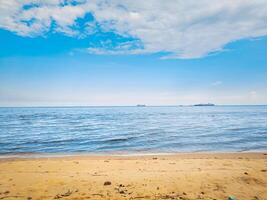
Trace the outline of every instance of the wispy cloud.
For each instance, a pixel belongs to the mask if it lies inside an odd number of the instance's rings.
[[[216,0],[212,1],[208,0],[175,0],[171,1],[159,0],[156,1],[152,0],[111,0],[107,1],[103,0],[80,0],[76,1],[66,0],[48,0],[44,1],[36,0],[10,0],[8,1],[0,1],[0,28],[12,31],[19,35],[33,37],[46,34],[48,32],[59,32],[68,36],[77,37],[94,34],[96,27],[103,32],[112,32],[125,38],[134,39],[137,45],[131,43],[130,45],[120,44],[108,48],[102,47],[88,47],[89,53],[114,54],[138,54],[164,52],[168,54],[165,58],[197,58],[205,56],[211,53],[222,51],[225,45],[231,42],[242,39],[251,38],[255,38],[267,35],[267,0],[259,0],[255,1],[247,0]],[[89,13],[94,17],[93,22],[83,23],[82,25],[77,22],[80,19],[86,20],[85,16]]]
[[[258,93],[255,91],[250,91],[249,94],[249,98],[252,99],[257,99],[258,97]]]
[[[223,82],[221,81],[216,81],[211,84],[213,86],[217,86],[222,85]]]

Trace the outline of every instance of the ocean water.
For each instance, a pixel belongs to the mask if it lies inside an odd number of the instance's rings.
[[[221,106],[199,107],[190,106],[184,107],[179,106],[175,107],[70,107],[48,108],[0,108],[0,154],[35,153],[118,153],[162,153],[185,152],[229,152],[252,151],[263,151],[267,150],[267,106]]]

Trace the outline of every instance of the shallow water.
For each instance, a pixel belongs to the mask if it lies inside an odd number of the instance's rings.
[[[114,153],[118,152],[137,153],[159,153],[217,151],[215,152],[242,151],[262,151],[267,150],[267,106],[238,106],[182,107],[73,107],[49,108],[0,108],[0,154],[17,153],[76,153],[80,152],[89,153]]]

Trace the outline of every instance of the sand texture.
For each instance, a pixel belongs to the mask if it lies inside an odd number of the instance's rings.
[[[263,153],[221,154],[185,154],[165,155],[143,156],[81,156],[61,157],[39,158],[10,158],[0,159],[0,199],[31,199],[35,200],[42,199],[108,199],[112,200],[129,199],[184,199],[227,200],[230,196],[237,200],[267,200],[267,154]]]

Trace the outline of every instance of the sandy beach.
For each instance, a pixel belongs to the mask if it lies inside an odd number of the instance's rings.
[[[0,199],[101,199],[110,199],[114,200],[125,199],[207,199],[214,200],[227,199],[231,197],[237,200],[267,200],[267,154],[263,153],[218,153],[200,154],[196,153],[194,154],[158,155],[140,156],[75,156],[36,158],[4,158],[0,159]]]

